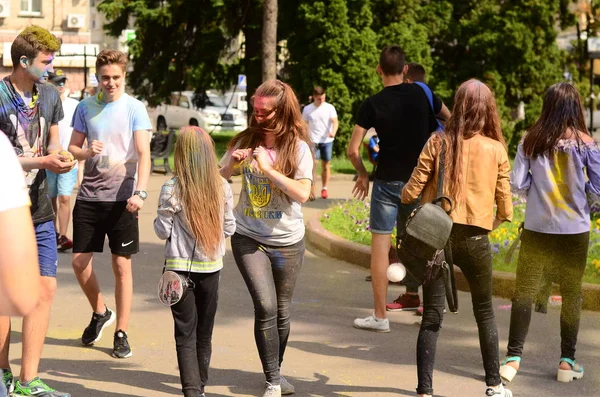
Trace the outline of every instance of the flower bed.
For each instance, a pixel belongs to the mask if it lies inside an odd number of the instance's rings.
[[[370,201],[347,200],[330,208],[324,212],[321,218],[321,223],[326,230],[350,241],[370,246],[371,236],[369,225]],[[507,250],[518,235],[518,227],[524,217],[525,205],[523,201],[515,198],[513,223],[505,223],[490,233],[490,241],[492,245],[493,259],[493,265],[495,270],[510,272],[516,272],[518,252],[513,256],[512,261],[508,264],[504,262]],[[589,283],[600,284],[600,219],[594,219],[591,224],[588,260],[583,281]],[[395,240],[395,230],[393,236]]]

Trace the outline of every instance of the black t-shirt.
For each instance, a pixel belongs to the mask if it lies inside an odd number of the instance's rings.
[[[359,111],[356,124],[365,129],[374,128],[380,140],[379,145],[380,149],[375,178],[384,181],[408,181],[417,162],[420,154],[431,133],[435,131],[438,127],[435,115],[439,113],[442,107],[442,101],[433,93],[433,111],[424,91],[419,85],[404,83],[403,84],[385,87],[382,91],[366,99]]]
[[[57,90],[52,84],[36,83],[33,95],[38,98],[33,107],[25,104],[20,96],[15,90],[7,76],[0,83],[0,130],[8,137],[18,156],[23,157],[39,157],[47,154],[48,138],[49,129],[51,124],[56,124],[64,117],[61,99]],[[37,224],[53,220],[54,214],[48,193],[45,170],[32,170],[24,173],[29,188],[31,204],[32,223]]]

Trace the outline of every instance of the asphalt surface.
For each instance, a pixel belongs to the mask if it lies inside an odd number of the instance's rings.
[[[296,396],[358,396],[362,397],[415,396],[416,362],[415,349],[419,318],[408,312],[389,313],[392,333],[380,334],[354,329],[351,324],[355,317],[369,315],[372,311],[371,285],[363,280],[369,272],[363,268],[330,258],[309,246],[296,290],[292,310],[292,329],[282,372],[296,388]],[[113,329],[107,329],[101,341],[91,348],[81,346],[80,337],[91,316],[91,310],[71,270],[71,254],[60,254],[59,284],[40,368],[40,376],[58,390],[69,392],[74,397],[146,396],[161,397],[181,395],[170,310],[160,304],[156,296],[156,287],[163,263],[163,243],[154,234],[152,226],[160,188],[166,177],[153,175],[148,189],[150,196],[140,214],[141,250],[134,258],[134,299],[129,334],[134,357],[122,360],[111,358]],[[262,396],[264,378],[253,336],[253,311],[251,299],[228,249],[221,280],[219,306],[213,338],[213,352],[207,396]],[[555,380],[560,355],[559,310],[552,307],[547,315],[534,313],[521,370],[510,387],[516,396],[600,396],[600,313],[583,312],[577,358],[585,367],[586,375],[582,380],[563,385]],[[485,391],[482,365],[475,322],[468,293],[460,293],[461,313],[446,315],[438,346],[434,384],[436,396],[483,396]],[[330,183],[329,200],[318,199],[305,205],[305,218],[309,218],[339,199],[350,197],[353,182],[348,178],[336,178]],[[114,308],[114,286],[108,246],[103,253],[95,256],[94,265],[109,307]],[[507,340],[510,312],[510,300],[494,299],[500,338],[500,354],[504,354]],[[14,372],[18,373],[20,360],[21,320],[13,321],[11,360]],[[403,291],[403,287],[390,286],[388,296],[390,301]],[[234,192],[239,192],[239,180],[234,180]]]

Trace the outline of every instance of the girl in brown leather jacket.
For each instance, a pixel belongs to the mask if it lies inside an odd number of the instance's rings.
[[[509,183],[509,162],[502,134],[494,97],[489,87],[477,80],[469,80],[461,85],[457,91],[453,110],[445,131],[433,133],[420,155],[419,161],[402,193],[402,203],[414,202],[422,193],[424,203],[436,197],[439,159],[443,139],[446,145],[444,181],[444,193],[454,201],[454,209],[450,214],[454,222],[450,242],[455,264],[460,267],[469,284],[472,296],[473,309],[478,328],[486,382],[485,396],[512,397],[512,393],[502,386],[499,370],[498,336],[492,303],[492,258],[488,233],[503,222],[510,222],[512,217],[512,202]],[[440,279],[423,286],[424,306],[423,318],[417,342],[418,395],[424,397],[433,396],[432,381],[437,340],[443,317],[445,298],[444,281]],[[498,206],[494,215],[494,204]]]

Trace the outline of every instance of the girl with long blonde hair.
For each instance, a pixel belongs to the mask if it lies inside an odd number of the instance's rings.
[[[167,181],[162,187],[154,226],[157,237],[167,240],[165,248],[166,269],[179,273],[190,280],[188,291],[183,299],[171,307],[174,322],[177,356],[184,397],[204,396],[204,388],[208,379],[208,370],[211,354],[211,341],[217,305],[219,278],[225,252],[225,239],[235,232],[235,219],[233,215],[233,195],[228,183],[219,173],[213,141],[209,135],[199,127],[189,126],[181,129],[176,143],[174,156],[175,168],[175,177]]]
[[[462,84],[456,92],[453,110],[444,132],[434,133],[426,144],[419,158],[418,163],[402,193],[402,203],[408,204],[414,202],[423,193],[423,202],[429,202],[436,198],[440,159],[444,164],[444,194],[454,201],[454,208],[450,215],[454,223],[449,242],[455,264],[461,269],[469,285],[472,297],[474,315],[477,323],[486,382],[485,396],[512,397],[512,393],[502,386],[499,370],[498,353],[498,336],[492,303],[492,258],[488,233],[502,223],[511,221],[513,210],[509,182],[509,161],[502,135],[493,92],[482,82],[473,79]],[[437,341],[443,317],[445,298],[444,282],[441,278],[423,286],[424,306],[423,318],[417,342],[418,392],[419,397],[429,397],[433,395],[433,373]],[[494,215],[494,204],[498,209]]]
[[[233,138],[222,161],[221,175],[226,179],[235,174],[242,174],[242,188],[239,201],[234,212],[238,227],[232,239],[232,249],[237,264],[253,299],[255,316],[254,330],[256,342],[266,378],[264,397],[277,397],[295,392],[293,386],[281,376],[280,370],[290,330],[290,307],[295,283],[304,259],[304,223],[300,205],[308,200],[311,188],[313,157],[309,144],[306,124],[302,118],[298,101],[291,87],[279,80],[269,80],[260,85],[253,96],[253,113],[249,128]]]

